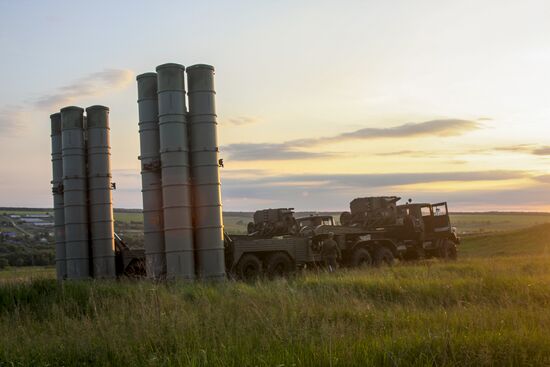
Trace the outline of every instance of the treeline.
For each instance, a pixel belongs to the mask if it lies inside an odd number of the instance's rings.
[[[12,244],[0,243],[0,269],[10,266],[36,266],[55,265],[55,250],[53,245],[41,245],[27,246],[19,244]]]

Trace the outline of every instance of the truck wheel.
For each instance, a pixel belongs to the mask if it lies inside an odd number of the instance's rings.
[[[352,267],[356,267],[371,266],[372,264],[372,258],[368,250],[362,247],[360,247],[354,250],[351,260],[351,265]]]
[[[374,252],[374,262],[375,266],[379,266],[386,265],[391,266],[394,262],[394,258],[393,253],[386,247],[382,246],[377,248]]]
[[[445,260],[456,260],[457,258],[457,249],[455,243],[454,243],[449,240],[445,240],[441,245],[440,249],[439,250],[439,257]]]
[[[239,261],[236,268],[237,275],[240,279],[251,280],[259,277],[262,273],[263,268],[262,263],[258,257],[252,254],[245,254]]]
[[[281,277],[287,275],[291,273],[295,270],[295,265],[291,258],[286,254],[282,252],[278,252],[271,254],[267,261],[267,273],[270,278]]]

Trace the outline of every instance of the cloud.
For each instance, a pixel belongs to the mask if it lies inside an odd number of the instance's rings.
[[[16,135],[20,132],[25,128],[25,122],[28,117],[28,112],[24,108],[14,105],[6,106],[0,109],[0,136],[12,136]]]
[[[533,177],[536,181],[547,184],[550,184],[550,175],[541,175]]]
[[[321,138],[311,142],[328,142],[352,140],[358,139],[362,140],[366,139],[389,138],[403,138],[425,136],[436,136],[441,137],[458,136],[470,131],[476,130],[481,128],[480,124],[470,120],[450,119],[445,119],[441,120],[434,120],[417,123],[410,123],[388,128],[367,128],[361,129],[351,132],[344,133],[331,137]]]
[[[404,150],[400,150],[402,151],[398,151],[384,152],[374,153],[375,155],[380,156],[404,156],[420,158],[431,157],[437,156],[436,152],[426,151]]]
[[[72,83],[58,88],[53,92],[42,96],[36,99],[29,101],[25,104],[5,106],[0,109],[0,138],[14,135],[21,131],[30,124],[30,116],[32,111],[47,111],[48,115],[64,106],[72,104],[75,100],[88,97],[101,95],[110,91],[118,90],[124,87],[133,80],[134,72],[124,69],[105,69],[105,70],[89,74]]]
[[[530,144],[519,144],[521,145],[502,146],[493,148],[493,150],[500,151],[509,152],[522,153],[529,154],[537,156],[550,156],[550,146],[538,146]]]
[[[525,152],[529,153],[533,151],[533,146],[529,144],[520,144],[516,145],[504,146],[499,146],[492,149],[493,150],[497,151],[510,152],[518,152],[522,153]]]
[[[266,143],[239,143],[227,145],[222,148],[223,152],[228,153],[231,159],[241,161],[266,160],[297,160],[302,159],[329,158],[338,155],[338,153],[322,152],[310,152],[297,149],[289,143],[272,144]]]
[[[375,174],[311,174],[272,176],[261,175],[247,178],[227,177],[222,173],[222,187],[224,198],[230,198],[231,210],[254,210],[260,207],[249,204],[269,200],[269,206],[295,207],[301,210],[345,210],[348,206],[349,201],[356,197],[383,195],[396,195],[406,198],[411,197],[416,201],[427,201],[431,202],[452,200],[452,210],[477,207],[489,210],[508,203],[519,206],[522,201],[514,197],[508,198],[508,202],[504,201],[507,195],[498,190],[479,190],[435,192],[418,192],[407,185],[449,181],[461,182],[482,181],[503,181],[531,177],[530,172],[509,170],[511,171],[487,171],[439,172]],[[539,185],[537,190],[533,187],[525,190],[530,190],[529,195],[523,195],[521,189],[508,192],[524,198],[534,205],[535,192],[541,192]],[[234,198],[247,198],[247,202],[231,200]]]
[[[57,88],[58,89],[50,94],[44,95],[33,101],[34,108],[40,109],[57,110],[66,105],[68,105],[78,98],[82,98],[100,95],[108,91],[117,90],[122,88],[129,84],[133,80],[134,74],[132,71],[124,69],[108,69],[98,72],[92,73],[70,84]]]
[[[427,136],[447,137],[460,135],[481,128],[481,125],[473,121],[453,119],[434,120],[418,123],[410,123],[388,128],[365,128],[332,136],[316,138],[298,139],[288,141],[281,143],[237,143],[225,146],[223,150],[228,153],[231,159],[247,161],[254,160],[290,160],[334,157],[343,155],[342,153],[332,152],[310,152],[302,149],[322,144],[342,142],[353,140],[362,140],[386,138],[403,138]]]
[[[495,170],[493,171],[473,171],[451,172],[392,173],[382,174],[312,174],[260,177],[250,182],[257,184],[273,186],[284,185],[291,183],[296,186],[302,183],[307,186],[313,183],[322,183],[326,186],[351,187],[380,187],[397,186],[435,182],[452,181],[458,182],[465,181],[496,181],[516,179],[530,177],[528,173],[524,171],[508,170]]]
[[[544,147],[540,147],[533,150],[532,153],[534,155],[542,156],[546,156],[550,155],[550,146],[542,146]]]
[[[231,125],[239,126],[259,123],[262,121],[260,118],[252,116],[238,116],[234,117],[223,120],[224,123]]]

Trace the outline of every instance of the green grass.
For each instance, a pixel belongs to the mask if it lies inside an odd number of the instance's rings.
[[[507,231],[470,236],[463,238],[463,242],[460,248],[461,254],[465,256],[472,257],[514,256],[528,254],[535,254],[550,255],[550,223],[546,223],[530,227]]]
[[[0,344],[0,363],[33,366],[37,365],[236,366],[278,366],[451,365],[547,365],[550,361],[550,339],[546,336],[550,323],[550,258],[524,256],[519,258],[471,259],[453,263],[430,262],[390,268],[343,272],[334,275],[310,273],[289,280],[263,281],[253,284],[231,282],[224,284],[177,284],[159,285],[146,282],[68,282],[60,287],[53,279],[6,283],[0,289],[0,335],[5,336]]]
[[[143,216],[141,212],[120,212],[115,210],[114,213],[114,217],[115,221],[125,222],[127,223],[136,222],[143,223]]]
[[[506,231],[528,227],[539,224],[550,223],[550,214],[546,213],[461,213],[457,214],[451,214],[451,219],[452,225],[456,227],[460,233],[476,233],[485,232]]]
[[[9,267],[0,271],[0,283],[10,281],[23,281],[41,279],[51,279],[55,278],[55,268],[52,266],[43,266],[45,267],[38,266],[30,267]]]
[[[460,259],[456,262],[428,260],[412,264],[399,264],[394,267],[341,271],[335,274],[304,272],[292,278],[252,283],[227,282],[222,284],[182,283],[157,284],[146,281],[123,281],[55,282],[53,268],[11,268],[0,272],[0,365],[33,366],[133,365],[138,366],[419,366],[431,365],[452,366],[511,366],[520,365],[543,366],[550,364],[550,312],[550,224],[541,224],[526,228],[524,223],[517,229],[465,236],[460,247]]]

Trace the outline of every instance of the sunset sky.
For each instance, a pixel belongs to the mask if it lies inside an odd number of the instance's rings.
[[[353,197],[377,195],[397,195],[417,201],[449,201],[451,210],[550,210],[550,1],[463,0],[322,1],[0,1],[0,158],[0,206],[51,207],[50,114],[67,105],[105,105],[111,107],[112,157],[115,207],[141,208],[136,76],[166,62],[215,65],[221,154],[226,164],[221,173],[224,210],[253,210],[265,207],[294,207],[299,210],[345,210]]]

